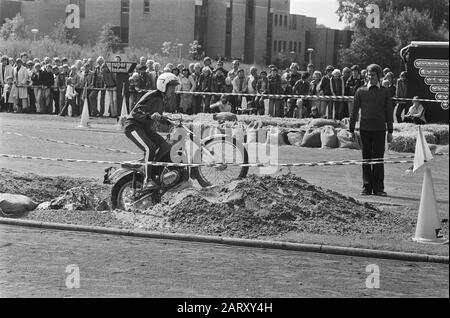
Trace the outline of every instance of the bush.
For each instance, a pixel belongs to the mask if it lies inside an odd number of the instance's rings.
[[[416,144],[417,132],[415,131],[406,131],[402,132],[394,133],[393,138],[393,142],[389,144],[389,150],[400,152],[405,152],[414,153]],[[424,136],[428,144],[436,144],[436,138],[434,134],[428,131],[424,131]]]

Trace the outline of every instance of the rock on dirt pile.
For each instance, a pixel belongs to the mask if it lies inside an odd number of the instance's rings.
[[[133,221],[137,227],[148,228],[162,228],[181,231],[252,238],[277,235],[292,231],[315,233],[361,233],[363,228],[367,233],[372,231],[366,225],[379,221],[380,212],[369,204],[362,204],[353,199],[329,190],[325,190],[310,184],[297,176],[290,174],[276,177],[268,176],[251,176],[246,179],[232,182],[226,185],[204,189],[189,189],[177,194],[166,194],[163,198],[163,202],[144,212],[149,218],[135,217]]]

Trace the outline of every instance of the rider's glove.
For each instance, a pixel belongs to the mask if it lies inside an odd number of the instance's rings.
[[[151,115],[151,119],[155,121],[159,121],[162,117],[161,114],[160,114],[157,112],[156,112]]]

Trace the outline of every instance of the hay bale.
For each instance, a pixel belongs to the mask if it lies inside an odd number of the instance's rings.
[[[335,129],[331,126],[323,126],[321,130],[321,136],[320,134],[321,142],[321,147],[324,148],[337,148],[339,144],[337,136]]]
[[[429,132],[433,134],[436,138],[436,144],[443,145],[448,145],[449,143],[449,126],[447,125],[429,124],[431,125],[423,125],[422,128],[424,132]]]
[[[393,142],[389,144],[389,150],[399,152],[403,152],[414,153],[415,151],[416,139],[417,135],[417,131],[404,131],[393,134]],[[426,140],[428,144],[436,144],[436,138],[433,133],[428,132],[424,131],[423,133]]]

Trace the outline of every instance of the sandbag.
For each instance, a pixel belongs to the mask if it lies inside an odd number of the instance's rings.
[[[320,137],[321,141],[321,147],[324,148],[337,148],[339,144],[338,145],[338,140],[335,129],[331,126],[324,126],[322,128]]]
[[[305,133],[301,145],[301,147],[320,148],[321,146],[321,130],[317,128],[309,128]]]
[[[291,131],[287,133],[287,136],[289,144],[293,146],[300,147],[305,134],[305,131]]]
[[[263,127],[263,125],[261,121],[257,121],[259,122],[254,122],[250,124],[247,128],[246,133],[246,142],[249,143],[265,143],[267,139],[267,132],[268,134],[267,128]]]
[[[329,119],[317,118],[311,120],[308,125],[308,128],[320,128],[326,126],[332,126],[333,128],[337,128],[340,126],[340,122],[333,120]]]
[[[271,127],[269,131],[268,131],[266,144],[281,146],[286,145],[285,138],[282,130],[278,127]]]
[[[23,213],[34,210],[38,205],[38,204],[28,197],[23,195],[19,195],[3,193],[0,193],[0,209],[4,214],[11,215]]]
[[[354,149],[358,150],[360,149],[360,145],[355,135],[355,140],[352,139],[352,135],[348,130],[342,129],[337,131],[337,136],[340,148],[350,149]]]
[[[221,112],[213,115],[213,120],[215,120],[221,122],[229,121],[236,122],[238,119],[236,115],[230,112]]]

